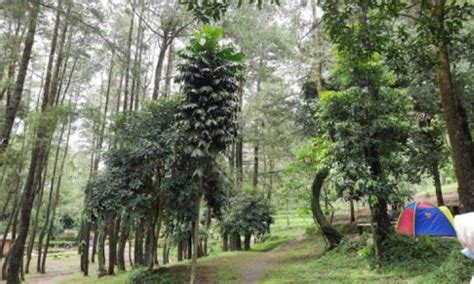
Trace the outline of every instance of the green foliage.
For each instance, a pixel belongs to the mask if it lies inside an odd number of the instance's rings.
[[[179,108],[178,118],[182,125],[185,132],[188,145],[186,149],[192,158],[203,160],[200,164],[206,163],[206,157],[222,152],[237,134],[237,126],[236,115],[239,103],[237,93],[240,89],[244,65],[242,64],[243,54],[235,51],[231,45],[220,46],[219,42],[222,36],[222,30],[205,25],[202,32],[195,32],[187,48],[177,54],[185,61],[178,66],[179,74],[176,81],[182,83],[182,91],[185,97]],[[198,167],[195,172],[196,176],[203,177],[203,169]]]
[[[307,227],[306,226],[305,233],[306,235],[314,237],[319,236],[321,236],[322,233],[320,227],[313,224]]]
[[[159,181],[162,175],[171,170],[170,166],[176,157],[172,153],[180,154],[177,147],[181,138],[179,130],[176,126],[175,117],[180,98],[173,99],[157,101],[145,106],[143,110],[117,117],[114,127],[116,142],[106,154],[106,170],[92,178],[87,188],[89,193],[86,202],[86,209],[92,218],[104,217],[106,215],[117,214],[124,208],[130,208],[135,215],[144,215],[146,210],[155,207],[161,190]]]
[[[204,0],[183,0],[180,2],[182,5],[186,5],[188,11],[191,11],[196,19],[204,23],[208,23],[212,20],[216,21],[220,19],[224,16],[228,9],[230,4],[228,0],[216,0],[212,1]],[[248,3],[252,4],[256,3],[259,8],[262,8],[265,1],[263,0],[249,0]],[[280,0],[269,0],[270,3],[278,5],[280,4]],[[241,7],[245,0],[237,0],[237,6]]]
[[[467,258],[460,253],[459,249],[455,249],[445,258],[443,260],[441,264],[433,273],[424,277],[421,282],[428,283],[467,283],[471,278],[473,274],[474,270],[474,266],[473,261]]]
[[[253,246],[251,250],[257,252],[267,252],[273,250],[291,240],[290,239],[289,237],[285,237],[267,238],[263,237],[261,242],[254,245]]]
[[[167,284],[176,283],[171,278],[166,275],[163,275],[162,271],[158,270],[151,270],[147,268],[143,267],[137,267],[132,270],[129,274],[128,279],[128,283],[133,284]]]
[[[411,131],[411,125],[408,119],[409,101],[405,95],[395,90],[382,90],[376,97],[369,95],[365,89],[351,88],[344,92],[324,93],[320,109],[317,116],[322,129],[332,137],[333,141],[327,150],[331,157],[333,168],[332,174],[336,181],[336,189],[340,195],[345,194],[350,187],[352,198],[360,199],[365,196],[372,196],[370,202],[377,202],[377,198],[382,198],[395,203],[400,203],[397,187],[398,180],[411,171],[406,144]],[[367,156],[367,150],[374,147],[377,149],[379,162],[384,170],[384,176],[374,177],[371,161],[373,157]]]
[[[257,193],[251,193],[231,198],[224,208],[222,219],[220,222],[221,233],[230,235],[234,233],[237,233],[244,236],[246,235],[251,236],[251,235],[258,236],[265,234],[268,230],[268,226],[274,222],[272,216],[273,211],[268,202]]]

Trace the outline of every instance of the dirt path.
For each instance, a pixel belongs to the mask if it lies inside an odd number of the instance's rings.
[[[204,271],[207,272],[199,276],[199,283],[215,283],[220,282],[211,274],[216,274],[218,270],[228,271],[232,271],[236,276],[227,282],[248,283],[256,283],[265,279],[270,270],[280,265],[284,262],[293,257],[293,255],[289,252],[296,246],[308,241],[305,237],[298,237],[297,239],[288,241],[287,243],[273,250],[266,252],[243,252],[238,254],[219,257],[203,265]]]

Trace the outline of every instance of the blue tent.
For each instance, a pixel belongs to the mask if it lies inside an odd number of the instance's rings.
[[[454,218],[448,208],[443,206],[441,207],[436,207],[429,203],[425,202],[414,202],[406,206],[401,214],[397,223],[397,231],[401,234],[411,236],[419,236],[423,235],[436,236],[456,236],[456,234],[453,223]]]

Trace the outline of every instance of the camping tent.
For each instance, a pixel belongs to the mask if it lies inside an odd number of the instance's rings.
[[[425,202],[413,202],[406,206],[401,214],[397,223],[397,232],[403,235],[412,236],[428,235],[431,236],[457,236],[454,227],[454,219],[448,208],[444,206],[436,207],[429,203]]]

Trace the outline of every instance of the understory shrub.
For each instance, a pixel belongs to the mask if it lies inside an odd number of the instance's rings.
[[[457,250],[452,251],[446,259],[440,259],[441,264],[433,273],[422,279],[422,283],[467,283],[471,278],[474,274],[474,262],[461,254],[460,249],[455,249]]]
[[[305,228],[305,234],[309,236],[321,236],[321,232],[320,227],[315,225],[316,224],[313,224]]]
[[[359,232],[358,228],[356,223],[349,223],[347,224],[335,225],[335,226],[339,231],[341,233],[344,235],[354,234],[358,234]]]
[[[165,275],[164,275],[157,270],[151,270],[145,267],[137,267],[139,268],[134,268],[130,273],[128,279],[128,283],[133,284],[170,284],[175,283],[170,278]]]

